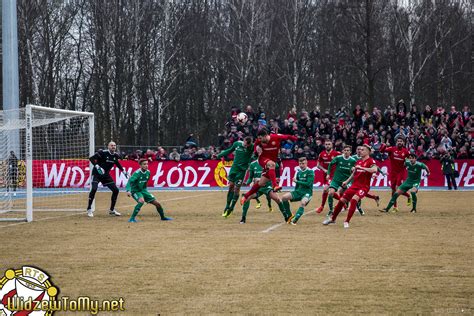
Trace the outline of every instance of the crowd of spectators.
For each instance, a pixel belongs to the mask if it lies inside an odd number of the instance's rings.
[[[341,107],[336,113],[302,110],[298,112],[294,107],[283,117],[279,115],[268,119],[263,107],[259,107],[256,111],[249,105],[242,109],[233,107],[226,123],[226,129],[218,135],[217,146],[199,147],[194,135],[190,134],[181,150],[174,148],[168,153],[163,147],[158,147],[156,151],[150,149],[144,152],[136,152],[125,155],[130,159],[136,159],[143,157],[153,160],[203,160],[215,158],[216,154],[232,145],[237,140],[241,140],[246,136],[256,137],[258,130],[265,127],[272,132],[300,136],[296,143],[287,142],[283,144],[280,155],[281,159],[292,159],[304,156],[314,160],[324,148],[324,140],[329,139],[334,142],[335,149],[341,151],[344,145],[356,146],[365,143],[370,145],[374,148],[373,157],[379,160],[388,158],[379,151],[381,144],[394,145],[396,137],[403,137],[409,150],[417,155],[421,160],[438,159],[447,152],[454,158],[474,158],[474,116],[468,106],[464,106],[460,112],[453,105],[447,110],[440,106],[433,108],[429,105],[420,110],[417,105],[407,106],[401,99],[396,106],[388,106],[383,109],[375,107],[370,112],[358,105],[351,111]],[[243,112],[249,117],[245,125],[237,121],[237,114]]]

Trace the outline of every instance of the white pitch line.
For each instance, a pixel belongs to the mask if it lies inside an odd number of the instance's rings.
[[[43,221],[51,219],[65,218],[79,215],[86,214],[86,212],[78,212],[80,213],[69,214],[62,216],[49,217],[43,218],[36,220],[34,220],[34,222]],[[191,198],[196,197],[210,195],[216,193],[214,192],[210,193],[196,195],[192,195],[181,197],[162,200],[161,201],[165,202],[178,200],[182,200]],[[1,225],[0,228],[1,228],[20,225],[29,223],[27,222],[20,222],[16,223],[13,223],[5,225]],[[122,207],[125,207],[135,206],[135,204],[131,205],[126,205]]]
[[[285,224],[287,223],[284,222],[282,223],[275,224],[268,228],[262,231],[262,233],[267,233],[272,231]],[[306,212],[300,217],[302,217],[308,214],[315,212],[315,210],[311,210],[313,211]]]

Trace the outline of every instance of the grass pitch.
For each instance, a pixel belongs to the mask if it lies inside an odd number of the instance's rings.
[[[343,229],[342,223],[347,213],[339,215],[337,226],[321,226],[325,214],[315,214],[313,210],[320,203],[321,191],[315,191],[313,199],[297,226],[282,224],[282,217],[276,206],[274,213],[268,213],[264,198],[262,208],[257,211],[253,200],[244,226],[239,224],[241,207],[237,206],[234,215],[224,220],[221,215],[225,200],[225,192],[154,192],[174,221],[162,223],[151,204],[142,208],[139,224],[126,223],[135,203],[122,192],[116,208],[124,213],[122,217],[109,217],[107,209],[111,193],[98,193],[95,217],[90,219],[84,213],[36,212],[33,224],[0,223],[0,275],[8,268],[19,268],[24,265],[33,265],[46,270],[63,296],[77,297],[84,294],[99,299],[124,298],[126,311],[115,315],[149,315],[182,313],[217,314],[356,314],[422,313],[427,314],[474,314],[474,275],[473,258],[474,192],[419,192],[418,214],[410,214],[404,197],[399,198],[401,211],[396,214],[380,214],[373,200],[364,199],[363,206],[367,213],[364,217],[354,214],[350,229]],[[388,201],[390,192],[380,192],[383,207]],[[82,204],[86,204],[86,194],[82,195]]]

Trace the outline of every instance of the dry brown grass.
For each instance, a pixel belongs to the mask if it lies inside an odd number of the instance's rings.
[[[90,220],[85,214],[76,215],[54,212],[36,212],[34,223],[15,225],[0,223],[0,274],[8,267],[16,268],[30,264],[43,268],[52,275],[52,280],[61,290],[61,295],[73,296],[86,295],[101,299],[124,297],[128,315],[148,315],[181,313],[218,314],[240,313],[263,314],[360,314],[424,313],[444,315],[450,313],[474,314],[473,221],[474,192],[424,192],[419,193],[419,214],[410,214],[402,197],[402,210],[397,214],[382,214],[376,211],[375,203],[369,199],[363,202],[367,217],[354,216],[349,230],[342,229],[343,213],[337,226],[322,227],[323,214],[310,213],[302,218],[297,226],[283,225],[268,233],[261,232],[282,220],[278,210],[268,214],[265,206],[255,211],[253,202],[249,211],[247,224],[239,225],[240,205],[234,215],[225,220],[220,216],[225,196],[225,192],[160,192],[155,194],[175,220],[171,222],[161,222],[150,205],[142,209],[141,223],[130,225],[127,220],[132,208],[132,200],[121,194],[117,208],[125,213],[122,218],[110,218],[106,212],[110,194],[99,193],[97,216]],[[309,209],[320,203],[320,192],[316,192]],[[383,204],[388,203],[388,192],[381,192]],[[55,219],[41,220],[56,216],[62,216]]]

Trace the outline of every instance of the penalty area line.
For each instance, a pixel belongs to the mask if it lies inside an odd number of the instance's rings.
[[[52,219],[56,219],[70,217],[79,215],[83,215],[87,213],[83,211],[78,213],[64,215],[62,216],[57,216],[41,218],[33,221],[34,222],[43,221]],[[213,194],[216,192],[211,192],[213,193],[209,193],[194,195],[190,195],[182,197],[166,199],[160,200],[163,202],[173,201],[180,200],[188,199],[190,198],[204,196]],[[18,222],[16,223],[12,223],[4,225],[0,225],[0,229],[1,228],[20,225],[30,223],[28,222]],[[122,207],[125,207],[135,206],[137,204],[132,204],[134,205],[126,205]]]
[[[283,225],[287,224],[288,223],[285,222],[281,223],[275,224],[266,229],[260,232],[264,233],[268,233],[274,230],[275,230]],[[315,213],[315,210],[313,210],[308,212],[307,212],[302,215],[301,217],[302,217],[309,214],[314,213]]]

